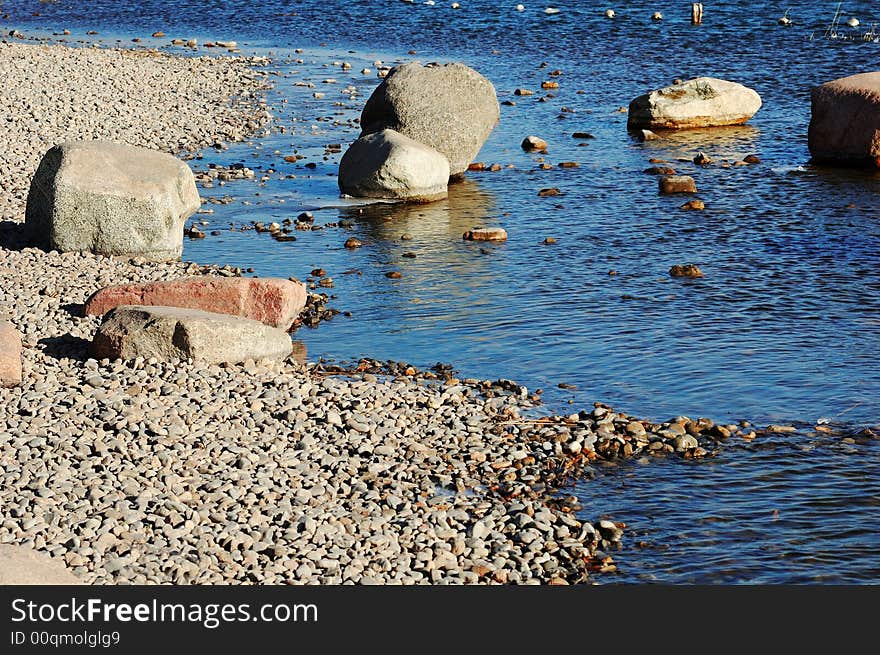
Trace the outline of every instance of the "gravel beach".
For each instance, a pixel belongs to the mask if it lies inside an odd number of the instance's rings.
[[[45,150],[64,139],[111,139],[179,154],[218,142],[241,140],[262,128],[271,118],[259,95],[265,83],[248,58],[175,57],[148,51],[0,44],[0,72],[6,84],[0,102],[5,121],[0,150],[0,311],[24,336],[24,381],[20,388],[0,389],[0,543],[27,545],[62,559],[86,583],[575,583],[615,566],[606,552],[620,540],[623,526],[608,521],[582,522],[573,515],[577,500],[555,494],[570,476],[582,474],[595,458],[681,454],[701,457],[730,429],[684,418],[660,425],[635,420],[601,405],[567,417],[536,418],[536,399],[513,382],[465,380],[407,369],[387,370],[370,361],[349,372],[293,361],[216,366],[150,361],[112,362],[88,359],[87,346],[102,319],[81,316],[82,302],[102,286],[199,274],[238,275],[240,270],[193,264],[116,260],[87,254],[48,252],[26,247],[22,227],[28,182]]]

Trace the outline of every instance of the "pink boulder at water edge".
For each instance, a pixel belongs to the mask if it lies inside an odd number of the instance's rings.
[[[0,320],[0,387],[10,387],[19,385],[22,380],[22,365],[21,358],[22,342],[19,334],[11,324]]]
[[[812,92],[812,112],[808,135],[808,142],[811,155],[816,161],[846,164],[863,164],[880,167],[880,72],[871,72],[834,80],[814,88]]]
[[[274,327],[288,329],[305,306],[307,293],[302,283],[276,278],[232,278],[195,276],[176,280],[138,284],[119,285],[103,288],[92,295],[85,304],[85,315],[104,314],[116,307],[123,305],[165,306],[192,309],[238,316],[255,320]]]

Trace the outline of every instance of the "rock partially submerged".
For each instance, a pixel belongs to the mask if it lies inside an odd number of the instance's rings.
[[[22,343],[21,337],[12,324],[6,321],[0,321],[0,387],[11,387],[19,385],[22,380],[22,361],[21,357]]]
[[[811,155],[816,161],[849,165],[865,165],[880,167],[880,72],[870,72],[838,79],[813,88],[811,96],[811,118],[808,134],[808,142]]]
[[[182,252],[184,220],[199,208],[200,201],[192,172],[186,164],[172,156],[152,150],[106,141],[71,141],[51,148],[44,156],[32,180],[27,200],[26,223],[37,246],[62,251],[86,251],[109,256],[136,256],[156,260],[178,259]]]
[[[350,146],[340,161],[338,184],[341,192],[356,197],[395,199],[417,202],[428,202],[445,198],[450,174],[449,163],[444,155],[430,147],[390,129],[385,129],[361,137]]]
[[[443,154],[449,160],[450,174],[454,176],[462,174],[473,161],[499,120],[500,108],[494,87],[490,81],[471,68],[459,63],[423,66],[417,62],[394,68],[369,98],[361,114],[362,136],[390,128],[410,138],[427,145]]]
[[[282,360],[292,352],[292,343],[287,333],[254,320],[184,308],[153,306],[118,306],[106,315],[92,342],[92,353],[96,358],[123,359],[148,358],[155,357],[162,360],[193,360],[205,363],[236,363],[251,359]]]
[[[508,234],[504,228],[496,227],[479,227],[468,231],[463,234],[463,239],[471,241],[504,241],[508,239]]]
[[[697,192],[695,181],[692,177],[684,175],[668,175],[660,178],[658,184],[660,193],[665,195],[672,194],[686,193],[691,194]]]
[[[63,562],[46,554],[24,546],[4,544],[0,546],[0,586],[9,585],[79,585],[83,583],[69,571]]]
[[[252,319],[274,327],[288,329],[305,306],[307,292],[304,284],[277,278],[257,278],[194,276],[176,280],[111,286],[95,292],[86,302],[84,310],[85,315],[101,315],[120,305],[142,305],[180,307],[236,316]]]
[[[740,84],[709,77],[700,77],[647,93],[633,100],[629,105],[628,124],[629,129],[680,129],[735,125],[745,123],[760,109],[762,102],[757,92]]]

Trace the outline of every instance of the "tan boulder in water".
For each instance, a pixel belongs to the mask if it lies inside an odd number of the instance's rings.
[[[760,109],[762,102],[757,92],[740,84],[710,77],[701,77],[656,90],[638,97],[629,104],[628,127],[632,129],[681,129],[736,125],[745,123]]]

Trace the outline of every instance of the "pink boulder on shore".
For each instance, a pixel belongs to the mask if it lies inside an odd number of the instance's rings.
[[[5,321],[0,321],[0,387],[11,387],[19,385],[22,380],[22,364],[21,357],[22,343],[20,335],[12,325]]]
[[[92,295],[85,304],[85,315],[103,314],[120,305],[141,305],[177,307],[238,316],[255,320],[274,327],[288,329],[305,306],[307,293],[302,283],[276,278],[248,278],[195,276],[169,281],[120,285],[103,288]]]

